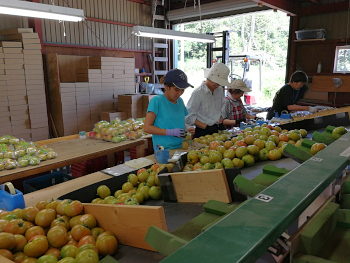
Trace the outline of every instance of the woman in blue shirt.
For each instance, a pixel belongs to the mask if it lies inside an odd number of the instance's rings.
[[[164,79],[165,93],[162,95],[158,95],[151,100],[148,107],[144,127],[144,131],[153,135],[152,137],[153,141],[153,145],[155,149],[157,145],[162,146],[166,149],[172,149],[181,148],[182,142],[185,137],[185,117],[188,113],[183,101],[180,97],[184,92],[187,87],[194,87],[187,82],[187,75],[181,70],[177,69],[173,69],[166,74]],[[189,128],[190,133],[194,133],[194,128]]]

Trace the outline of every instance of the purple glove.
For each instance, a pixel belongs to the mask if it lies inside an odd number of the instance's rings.
[[[177,129],[167,129],[166,132],[166,136],[171,136],[181,138],[185,138],[186,136],[185,131],[184,129],[180,129],[176,128]]]

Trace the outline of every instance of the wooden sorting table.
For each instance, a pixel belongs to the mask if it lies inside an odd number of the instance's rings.
[[[5,170],[0,172],[0,184],[9,181],[26,177],[61,167],[81,162],[87,160],[107,155],[108,165],[113,167],[115,163],[114,153],[136,147],[136,157],[139,158],[144,156],[146,139],[142,138],[137,140],[128,140],[117,144],[100,140],[85,138],[87,139],[78,139],[76,135],[43,141],[37,142],[37,144],[41,145],[45,144],[52,148],[58,155],[55,159],[47,160],[36,166],[29,166],[22,168],[16,168],[12,170]]]

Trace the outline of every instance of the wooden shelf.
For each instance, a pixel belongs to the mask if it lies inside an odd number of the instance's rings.
[[[152,76],[152,73],[135,73],[136,76]]]
[[[294,42],[306,42],[319,41],[323,41],[327,40],[324,38],[322,39],[306,39],[298,40],[294,40]]]

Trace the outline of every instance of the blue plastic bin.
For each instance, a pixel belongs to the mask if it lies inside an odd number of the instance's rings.
[[[49,187],[55,185],[74,179],[72,176],[59,172],[49,174],[40,176],[40,177],[30,179],[23,182],[24,193],[26,194],[29,193]]]

